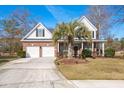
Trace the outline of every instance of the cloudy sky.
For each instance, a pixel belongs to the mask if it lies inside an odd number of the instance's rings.
[[[64,5],[52,6],[47,6],[45,5],[41,6],[43,5],[37,6],[33,6],[29,5],[31,6],[0,6],[0,18],[4,18],[8,16],[14,11],[17,9],[22,8],[26,9],[30,12],[30,16],[32,17],[36,17],[39,18],[39,22],[43,23],[44,24],[49,28],[53,28],[55,27],[57,23],[66,22],[76,19],[77,19],[81,16],[84,16],[88,14],[88,7],[90,6],[78,5],[73,5],[75,6],[70,5],[66,6],[68,5],[64,6],[66,5],[62,6]],[[121,38],[119,37],[124,37],[124,25],[122,24],[120,25],[115,26],[109,30],[111,30],[111,31],[115,36],[116,37]]]

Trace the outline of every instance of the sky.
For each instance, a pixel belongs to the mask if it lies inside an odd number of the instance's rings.
[[[46,5],[28,5],[26,6],[22,5],[24,6],[18,5],[2,5],[4,6],[0,6],[0,19],[7,17],[10,14],[17,9],[22,9],[20,8],[27,9],[29,12],[31,17],[34,18],[38,18],[38,21],[42,23],[46,26],[48,27],[46,28],[55,28],[56,24],[59,23],[64,22],[68,22],[72,20],[80,18],[82,16],[83,16],[87,15],[89,6],[83,5],[56,5],[52,6]],[[113,27],[110,29],[112,33],[115,37],[119,38],[124,37],[124,33],[123,28],[124,30],[124,24],[120,24],[122,25],[117,25]]]

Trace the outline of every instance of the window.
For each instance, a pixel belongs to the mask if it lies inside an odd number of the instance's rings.
[[[36,29],[36,37],[44,37],[45,33],[44,29]]]
[[[94,38],[94,30],[92,33],[92,38]]]

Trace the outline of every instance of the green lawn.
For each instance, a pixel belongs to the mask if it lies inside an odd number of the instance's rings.
[[[88,58],[89,63],[88,61],[88,63],[80,64],[75,64],[71,65],[65,64],[60,64],[58,67],[58,68],[67,79],[76,80],[87,80],[85,79],[94,80],[119,80],[123,79],[124,81],[124,59],[120,59],[104,58],[98,58],[94,59]]]
[[[2,57],[0,55],[0,66],[5,64],[10,61],[17,59],[16,57],[12,57],[8,56],[10,57],[4,57],[6,56]]]

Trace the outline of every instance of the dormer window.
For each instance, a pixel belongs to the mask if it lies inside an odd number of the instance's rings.
[[[44,37],[45,36],[45,32],[44,29],[36,29],[36,37]]]

